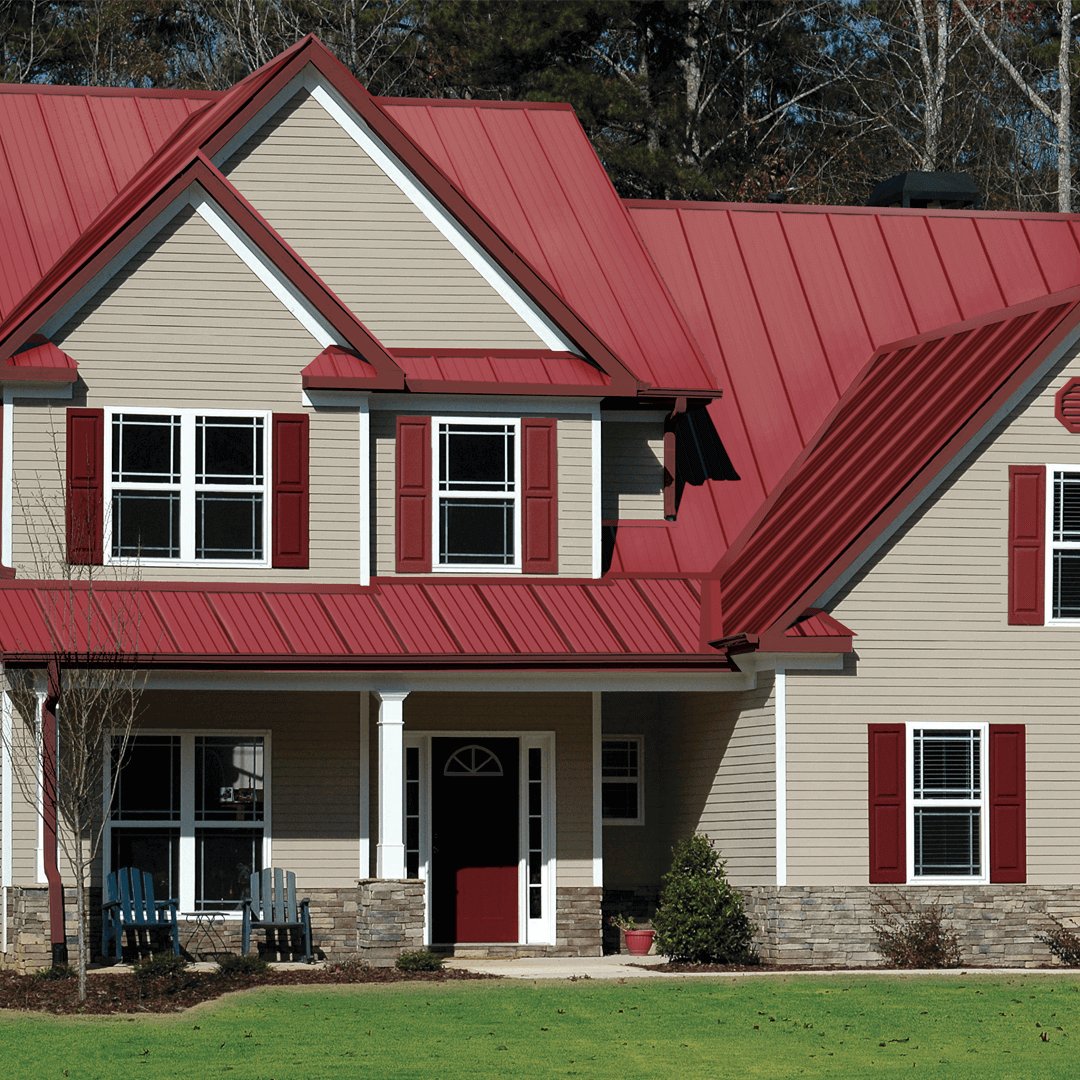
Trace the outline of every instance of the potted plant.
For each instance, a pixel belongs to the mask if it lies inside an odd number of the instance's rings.
[[[633,956],[644,956],[648,954],[652,946],[655,932],[652,928],[640,927],[625,915],[618,914],[610,917],[609,924],[616,927],[624,934],[628,953]]]

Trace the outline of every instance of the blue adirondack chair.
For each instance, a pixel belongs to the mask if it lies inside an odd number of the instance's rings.
[[[107,875],[103,908],[103,931],[102,952],[107,957],[113,954],[118,960],[122,958],[124,931],[129,928],[135,929],[136,937],[141,929],[149,934],[159,930],[170,930],[174,955],[180,955],[177,920],[178,899],[155,900],[152,874],[133,868],[123,868]]]
[[[271,931],[301,931],[304,943],[304,962],[314,962],[308,898],[296,902],[295,873],[273,867],[252,873],[250,880],[250,898],[244,900],[242,923],[242,952],[245,956],[249,950],[252,929]]]

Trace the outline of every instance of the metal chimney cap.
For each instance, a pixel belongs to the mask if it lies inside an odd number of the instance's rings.
[[[896,175],[878,184],[873,191],[867,205],[882,207],[897,206],[923,208],[965,209],[976,208],[980,198],[979,188],[967,173],[910,171]]]

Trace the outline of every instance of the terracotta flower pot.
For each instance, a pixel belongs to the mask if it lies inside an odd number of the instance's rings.
[[[636,929],[624,931],[627,948],[630,955],[637,956],[643,956],[648,954],[651,948],[655,934],[653,929]]]

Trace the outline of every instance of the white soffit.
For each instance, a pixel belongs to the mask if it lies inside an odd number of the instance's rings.
[[[61,328],[172,221],[178,213],[189,205],[323,348],[331,344],[342,344],[339,337],[279,270],[208,195],[199,184],[192,184],[129,243],[43,326],[41,333],[50,338]]]
[[[312,65],[308,65],[226,144],[214,156],[214,164],[221,169],[237,150],[302,89],[307,90],[326,112],[421,212],[544,343],[548,349],[581,355],[580,350],[568,340],[522,289],[460,225],[400,161]]]

